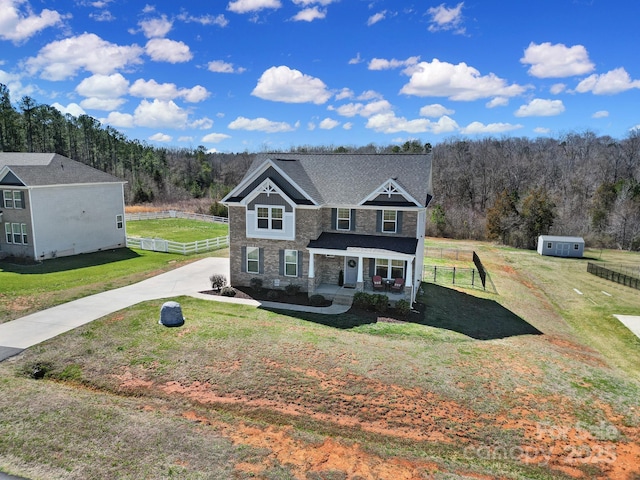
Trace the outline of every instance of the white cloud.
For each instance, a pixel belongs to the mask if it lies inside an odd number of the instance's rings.
[[[163,127],[170,128],[184,128],[187,122],[188,115],[186,111],[177,106],[173,101],[165,101],[154,99],[152,103],[143,99],[134,112],[134,123],[138,126],[157,128]]]
[[[523,105],[513,114],[518,117],[543,116],[555,116],[564,112],[565,108],[561,100],[555,100],[539,99],[537,98],[532,100],[529,104]]]
[[[210,129],[213,125],[214,124],[213,120],[210,119],[206,117],[202,118],[194,121],[189,124],[190,127],[193,128],[204,130]]]
[[[445,115],[436,122],[433,122],[427,119],[422,119],[408,120],[403,117],[398,117],[392,112],[388,112],[371,116],[367,122],[366,127],[375,131],[388,134],[401,132],[414,133],[420,133],[431,132],[436,134],[450,132],[455,130],[459,127],[456,122]]]
[[[269,133],[273,133],[294,131],[297,128],[285,122],[277,122],[271,121],[265,118],[261,118],[249,119],[241,116],[232,121],[228,126],[228,128],[235,130],[260,131]]]
[[[550,87],[550,93],[557,95],[565,91],[566,89],[566,84],[562,83],[556,83]]]
[[[162,38],[153,38],[147,42],[145,49],[146,53],[155,61],[161,61],[175,64],[176,63],[182,63],[191,60],[193,56],[188,45],[183,42]]]
[[[110,112],[107,118],[101,120],[101,122],[107,124],[120,128],[132,128],[135,124],[133,115],[124,113],[116,112]]]
[[[167,19],[166,15],[162,15],[160,18],[156,18],[145,20],[140,21],[139,24],[146,38],[161,38],[165,37],[167,33],[171,30],[173,26],[173,22]]]
[[[345,130],[351,130],[353,126],[353,123],[349,122],[346,122],[343,126],[342,128]]]
[[[389,60],[385,59],[375,58],[370,61],[368,67],[369,70],[385,70],[398,68],[415,66],[421,58],[418,56],[408,57],[406,60],[401,60],[393,59]]]
[[[507,106],[509,103],[509,99],[504,97],[496,97],[487,102],[485,107],[490,108],[494,108],[498,107]]]
[[[153,98],[165,101],[177,98],[182,98],[186,101],[192,103],[196,103],[204,100],[211,95],[204,87],[197,85],[189,89],[185,88],[180,89],[173,83],[166,83],[160,84],[152,79],[147,81],[143,79],[137,79],[129,89],[129,93],[133,96],[143,98]]]
[[[358,52],[356,56],[356,57],[350,59],[348,62],[349,65],[353,65],[361,63],[363,61],[360,56],[360,52]]]
[[[385,19],[387,11],[385,10],[381,12],[379,12],[369,17],[367,21],[367,26],[370,26],[375,24]]]
[[[252,93],[253,95],[266,100],[277,101],[288,103],[306,103],[323,104],[331,97],[331,93],[320,79],[306,75],[297,70],[284,66],[268,68],[262,75]]]
[[[129,82],[119,72],[111,75],[96,74],[82,80],[77,86],[75,90],[79,95],[86,97],[94,97],[100,99],[114,99],[126,94],[129,88]]]
[[[149,139],[153,141],[166,143],[172,141],[173,137],[169,135],[162,133],[159,132],[149,137]]]
[[[583,45],[575,45],[569,48],[563,44],[557,44],[553,45],[549,42],[538,44],[532,43],[525,49],[524,56],[520,59],[520,63],[532,65],[527,72],[531,75],[540,78],[559,78],[579,75],[583,75],[590,72],[595,68],[594,64],[590,61],[587,51]]]
[[[519,129],[524,127],[519,124],[514,125],[509,123],[496,123],[484,124],[480,122],[476,121],[464,127],[460,131],[464,134],[491,134],[502,133]]]
[[[464,2],[462,2],[451,8],[447,8],[444,3],[436,7],[431,7],[427,11],[431,16],[429,31],[434,32],[442,30],[447,31],[452,30],[456,33],[461,34],[465,32],[465,29],[462,25],[462,9],[464,5]]]
[[[320,122],[319,127],[320,129],[329,130],[330,130],[340,125],[340,122],[330,118],[325,118]]]
[[[321,5],[322,6],[326,6],[340,0],[292,0],[294,4],[305,7],[310,5],[317,4]]]
[[[127,100],[120,98],[101,98],[92,97],[81,100],[80,104],[82,108],[90,110],[95,110],[110,111],[118,109]]]
[[[28,40],[31,37],[46,28],[62,24],[63,19],[68,18],[54,10],[44,9],[39,14],[35,14],[27,4],[26,8],[26,12],[19,11],[20,4],[26,3],[24,0],[0,0],[0,40],[8,40],[17,43]]]
[[[596,112],[592,115],[592,118],[596,119],[601,118],[605,118],[609,116],[609,112],[605,110],[601,110]]]
[[[376,99],[383,99],[383,95],[380,93],[374,90],[366,90],[361,93],[357,98],[357,100],[364,101]]]
[[[232,63],[225,62],[221,60],[216,60],[208,63],[207,67],[209,71],[216,73],[243,73],[246,69],[241,67],[235,68]]]
[[[225,134],[219,133],[210,133],[201,138],[201,142],[206,143],[219,143],[224,140],[232,137],[230,136]]]
[[[491,73],[484,76],[480,75],[479,71],[465,63],[460,63],[456,65],[434,59],[431,63],[427,62],[421,62],[413,67],[409,67],[405,72],[410,75],[410,81],[401,88],[400,93],[419,96],[425,96],[448,97],[452,100],[469,101],[491,97],[512,97],[523,93],[528,87],[515,84],[508,85],[506,81]]]
[[[64,115],[69,114],[76,118],[80,116],[86,114],[85,110],[79,105],[76,103],[69,103],[66,107],[56,102],[50,105],[55,108]]]
[[[292,17],[292,21],[304,21],[311,22],[318,19],[322,19],[326,18],[326,14],[327,14],[326,10],[321,10],[317,7],[307,8],[302,10]]]
[[[205,26],[211,25],[215,25],[223,28],[227,26],[229,22],[223,14],[213,15],[208,15],[196,16],[190,15],[185,12],[183,12],[177,16],[178,19],[186,23],[198,23]]]
[[[386,113],[392,110],[391,104],[386,100],[378,100],[366,104],[362,103],[349,103],[336,108],[333,107],[329,109],[336,111],[339,115],[347,117],[353,117],[357,115],[367,118],[377,114]]]
[[[575,90],[580,93],[592,92],[597,95],[611,95],[623,92],[630,89],[636,88],[640,88],[640,80],[632,80],[630,76],[625,69],[621,67],[610,71],[604,74],[594,74],[581,81],[578,85]]]
[[[178,142],[193,142],[194,138],[195,137],[189,136],[181,136],[179,137],[178,138]]]
[[[549,134],[551,131],[551,129],[544,127],[537,127],[532,130],[536,133],[541,134]]]
[[[92,73],[108,75],[122,68],[142,63],[141,56],[144,50],[135,44],[130,46],[122,46],[108,42],[91,33],[84,34],[49,43],[39,51],[37,56],[29,58],[25,63],[31,75],[41,71],[40,77],[49,80],[63,80],[75,76],[78,70],[83,69]]]
[[[242,14],[244,13],[255,12],[265,9],[278,9],[282,6],[279,0],[235,0],[229,2],[227,9],[232,12]]]
[[[353,98],[354,93],[351,89],[347,88],[344,88],[334,95],[336,100],[341,100],[349,98]]]
[[[447,108],[440,104],[433,104],[429,105],[423,106],[420,110],[419,114],[424,117],[428,117],[437,118],[441,117],[445,115],[451,115],[455,113],[455,111]]]

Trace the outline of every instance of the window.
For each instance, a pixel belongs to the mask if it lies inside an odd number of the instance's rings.
[[[259,257],[259,247],[247,247],[246,250],[246,263],[247,261],[246,270],[249,273],[259,273],[260,258]]]
[[[336,226],[337,230],[345,230],[347,231],[351,229],[351,210],[347,208],[337,208]]]
[[[122,229],[124,224],[123,219],[123,215],[119,214],[120,215],[116,215],[116,225],[117,229]]]
[[[375,262],[375,274],[380,276],[384,278],[404,278],[404,266],[405,262],[402,260],[376,259]]]
[[[552,244],[553,243],[549,242],[547,244],[547,249],[551,249],[552,248]]]
[[[13,195],[12,191],[5,190],[4,192],[3,190],[4,206],[6,208],[14,208],[13,199]]]
[[[11,223],[5,223],[5,229],[6,239],[7,243],[20,244],[28,244],[27,228],[27,224]]]
[[[4,208],[10,208],[21,209],[25,208],[24,203],[24,191],[18,191],[4,190],[2,195]]]
[[[389,233],[395,233],[397,225],[397,212],[394,210],[383,210],[382,219],[382,231]]]
[[[298,250],[285,250],[284,255],[284,272],[285,276],[294,277],[298,276]]]
[[[579,250],[579,244],[574,244],[574,250]]]
[[[257,207],[257,229],[283,230],[283,207]]]

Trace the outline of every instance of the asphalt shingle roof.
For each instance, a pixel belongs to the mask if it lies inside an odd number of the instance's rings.
[[[419,203],[424,207],[432,195],[431,154],[346,154],[324,153],[266,153],[258,155],[247,173],[249,175],[260,167],[267,159],[271,160],[321,205],[356,205],[363,201],[367,196],[391,178]]]
[[[124,183],[125,181],[107,173],[58,154],[50,153],[12,153],[0,152],[0,169],[6,166],[27,186],[103,183]]]
[[[328,249],[345,251],[352,247],[381,250],[385,250],[407,254],[411,255],[415,254],[418,240],[415,238],[368,235],[356,234],[347,234],[323,232],[317,239],[309,242],[307,248]]]

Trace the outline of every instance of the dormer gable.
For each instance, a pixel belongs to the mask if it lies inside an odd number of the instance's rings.
[[[8,167],[4,167],[6,168],[0,169],[0,186],[20,186],[22,187],[26,185],[22,182]]]
[[[288,196],[286,192],[282,189],[270,178],[267,178],[243,198],[240,202],[243,205],[247,206],[249,210],[253,210],[256,204],[265,205],[284,205],[287,211],[291,211],[296,207],[296,202]]]
[[[386,181],[368,195],[360,204],[364,206],[383,206],[406,207],[420,207],[420,202],[416,201],[395,179],[391,178]]]

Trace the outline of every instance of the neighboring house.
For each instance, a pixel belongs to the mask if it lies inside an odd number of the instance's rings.
[[[538,238],[537,252],[541,255],[561,257],[575,257],[579,258],[583,257],[584,251],[584,241],[582,237],[558,236],[541,235]]]
[[[413,302],[422,277],[426,208],[432,197],[431,178],[431,154],[322,154],[275,153],[258,155],[241,182],[222,200],[229,208],[230,236],[230,284],[247,287],[254,276],[262,279],[265,288],[283,287],[290,283],[297,284],[311,295],[323,284],[351,286],[358,290],[370,289],[372,276],[377,274],[387,279],[403,278],[405,296]]]
[[[121,247],[126,245],[126,232],[124,218],[124,181],[104,172],[57,154],[47,153],[0,153],[0,255],[30,258],[38,260]]]

